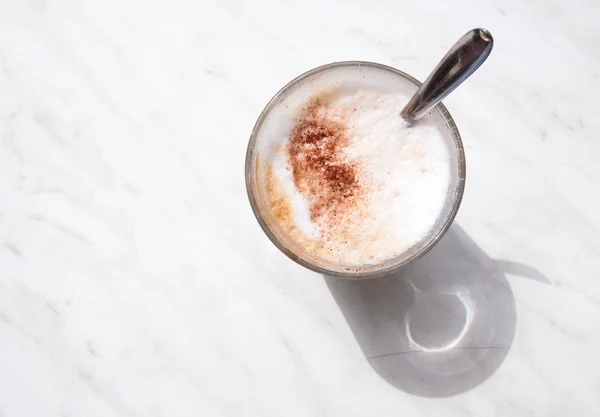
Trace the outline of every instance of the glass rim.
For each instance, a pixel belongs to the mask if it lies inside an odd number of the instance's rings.
[[[435,107],[440,113],[450,129],[453,141],[456,148],[458,164],[458,183],[451,210],[443,224],[418,252],[399,262],[383,268],[364,272],[331,270],[314,264],[302,258],[283,245],[281,241],[276,237],[267,224],[260,210],[252,183],[251,173],[253,152],[258,133],[267,116],[283,95],[297,84],[310,77],[331,69],[349,67],[367,67],[391,72],[403,78],[419,89],[422,83],[410,75],[398,69],[382,64],[366,61],[341,61],[323,65],[312,69],[301,74],[289,82],[274,95],[261,112],[253,128],[248,144],[245,161],[245,180],[247,193],[253,213],[263,231],[275,246],[288,257],[297,263],[313,271],[330,277],[352,279],[362,279],[373,278],[390,274],[398,270],[409,263],[422,257],[436,245],[449,229],[455,218],[463,198],[466,176],[466,165],[463,142],[454,120],[445,106],[440,102]]]

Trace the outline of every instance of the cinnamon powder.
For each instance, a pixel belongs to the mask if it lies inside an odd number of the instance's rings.
[[[316,98],[311,101],[299,118],[289,137],[288,150],[294,181],[296,186],[309,202],[311,220],[320,226],[332,227],[339,226],[345,219],[347,214],[356,208],[361,196],[361,188],[358,180],[356,164],[346,160],[343,153],[343,149],[348,143],[347,128],[331,112],[327,104]]]

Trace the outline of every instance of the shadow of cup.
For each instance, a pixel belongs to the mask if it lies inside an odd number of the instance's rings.
[[[530,268],[505,261],[493,261],[455,224],[429,254],[394,274],[376,279],[354,281],[325,277],[327,285],[350,327],[366,358],[379,375],[392,385],[409,393],[422,396],[441,397],[456,395],[467,391],[483,382],[497,370],[509,351],[514,335],[516,320],[515,301],[504,272],[533,274],[533,279],[547,281],[544,277]]]

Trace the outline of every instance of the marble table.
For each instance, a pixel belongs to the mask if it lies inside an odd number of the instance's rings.
[[[364,1],[108,0],[0,0],[0,417],[155,416],[600,416],[600,218],[600,106],[596,100],[600,89],[600,2],[587,0],[526,2],[511,0]],[[488,28],[497,40],[493,54],[476,75],[444,101],[459,126],[465,144],[468,168],[466,194],[455,225],[432,252],[397,275],[357,283],[332,279],[305,270],[282,255],[262,233],[247,203],[243,174],[246,144],[255,119],[272,94],[299,73],[327,62],[357,59],[390,64],[422,79],[458,37],[477,25]]]

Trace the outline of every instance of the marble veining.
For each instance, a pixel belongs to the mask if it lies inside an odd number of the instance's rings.
[[[596,95],[600,87],[600,3],[591,1],[441,0],[422,1],[268,1],[162,0],[138,1],[2,0],[0,11],[0,416],[395,416],[597,416],[600,412],[600,362],[594,358],[600,341],[600,193],[600,125]],[[465,198],[455,224],[433,252],[396,275],[369,281],[341,281],[308,272],[278,252],[260,230],[247,201],[242,172],[247,141],[256,118],[271,96],[298,73],[328,62],[357,59],[392,65],[422,79],[457,38],[477,25],[491,30],[497,43],[491,57],[471,79],[445,100],[464,138],[468,166]]]

